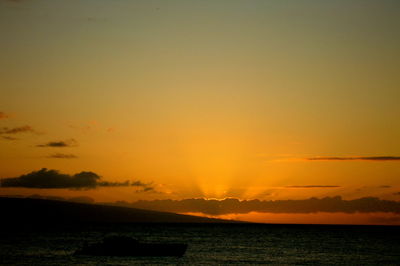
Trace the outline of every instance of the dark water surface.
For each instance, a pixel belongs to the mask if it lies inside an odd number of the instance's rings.
[[[162,264],[181,265],[228,265],[232,264],[251,265],[257,264],[298,265],[400,265],[400,227],[376,226],[276,225],[243,224],[131,224],[119,225],[73,225],[54,228],[42,228],[33,230],[24,228],[9,230],[3,226],[0,230],[0,265],[158,265]],[[103,237],[110,235],[121,235],[130,236],[144,242],[188,243],[189,247],[184,257],[180,258],[135,258],[76,256],[72,255],[77,248],[81,247],[84,241],[93,242],[100,241]]]

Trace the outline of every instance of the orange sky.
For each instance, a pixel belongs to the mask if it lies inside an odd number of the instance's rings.
[[[217,1],[114,1],[110,0],[66,1],[41,0],[37,1],[0,1],[0,29],[2,33],[0,71],[0,178],[15,177],[45,168],[71,175],[85,171],[93,172],[110,182],[139,181],[145,185],[125,187],[100,187],[93,189],[39,189],[15,187],[0,187],[0,195],[54,195],[64,197],[89,196],[99,201],[205,198],[227,198],[270,200],[320,198],[340,195],[345,199],[373,197],[395,201],[400,200],[400,124],[398,118],[400,114],[400,79],[398,72],[400,65],[399,3],[395,1],[300,1],[286,2],[221,0]],[[321,221],[371,223],[365,216],[333,214],[310,215],[274,214],[272,220],[279,222],[311,222],[322,216]],[[269,221],[267,216],[250,214],[257,221]],[[384,217],[398,215],[375,213]]]

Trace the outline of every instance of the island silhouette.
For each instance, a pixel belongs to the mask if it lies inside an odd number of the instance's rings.
[[[14,227],[47,226],[77,223],[237,223],[237,221],[225,220],[163,212],[125,207],[80,203],[64,201],[44,199],[0,197],[0,207],[2,211],[2,216],[1,220],[2,224],[7,225],[7,228]]]

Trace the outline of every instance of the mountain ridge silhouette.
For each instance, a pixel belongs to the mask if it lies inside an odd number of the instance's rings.
[[[237,221],[217,219],[172,213],[133,208],[107,205],[81,203],[66,201],[44,199],[22,198],[0,197],[0,207],[2,215],[1,223],[12,225],[22,225],[26,226],[33,225],[54,225],[76,223],[240,223]]]

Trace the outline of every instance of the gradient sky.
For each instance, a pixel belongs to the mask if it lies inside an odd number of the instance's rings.
[[[227,198],[273,200],[332,196],[341,195],[345,200],[370,196],[396,201],[400,200],[400,74],[400,1],[333,1],[195,0],[143,1],[103,0],[0,0],[0,177],[16,177],[42,168],[55,169],[71,175],[83,171],[93,171],[109,182],[139,181],[155,188],[147,193],[130,187],[104,187],[91,190],[0,188],[0,194],[88,195],[99,201],[204,198]],[[48,143],[64,141],[69,147],[56,147]]]

